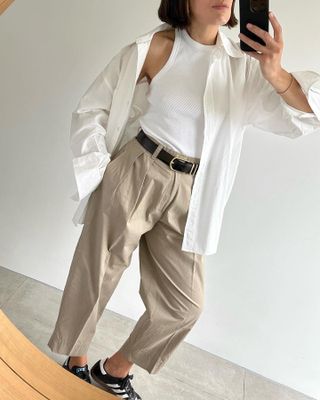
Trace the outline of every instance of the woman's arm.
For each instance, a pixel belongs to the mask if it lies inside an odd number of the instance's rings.
[[[277,76],[272,80],[270,82],[275,89],[289,105],[299,110],[310,113],[314,113],[308,102],[307,98],[302,89],[298,81],[289,72],[282,68],[278,76]]]
[[[289,73],[281,67],[281,57],[283,49],[282,28],[274,16],[270,15],[270,20],[274,30],[274,38],[267,32],[254,25],[248,28],[263,40],[267,45],[262,45],[241,34],[239,36],[244,41],[260,53],[252,52],[244,52],[250,55],[246,79],[246,107],[244,120],[246,125],[253,125],[263,130],[293,138],[320,130],[320,75],[313,71],[300,71]]]
[[[289,104],[284,100],[283,95],[278,94],[276,90],[271,84],[262,74],[258,61],[250,58],[247,71],[244,105],[244,124],[248,126],[251,125],[264,131],[290,138],[295,138],[316,132],[320,133],[320,74],[313,71],[295,71],[291,73],[299,84],[313,112],[309,112],[303,111]]]
[[[76,201],[82,199],[90,193],[99,183],[106,166],[110,160],[110,154],[106,146],[105,138],[107,125],[114,92],[118,82],[121,66],[122,56],[130,45],[127,45],[120,50],[110,61],[94,80],[82,96],[72,114],[70,133],[70,146],[73,157],[72,161],[78,192],[77,199],[74,194],[71,198]]]

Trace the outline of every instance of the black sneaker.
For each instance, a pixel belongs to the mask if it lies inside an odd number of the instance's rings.
[[[65,369],[72,373],[81,379],[85,380],[86,382],[91,383],[90,375],[88,365],[87,363],[85,366],[80,366],[74,365],[70,370],[69,366],[70,356],[69,356],[62,365],[64,369]]]
[[[127,376],[123,378],[115,377],[111,375],[105,370],[103,365],[108,358],[106,358],[97,361],[90,370],[91,376],[104,390],[118,397],[129,400],[142,400],[139,394],[135,392],[131,384],[130,379],[133,379],[133,374],[127,374]]]

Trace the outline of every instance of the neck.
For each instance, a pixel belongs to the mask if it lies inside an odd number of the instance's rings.
[[[198,25],[197,23],[193,22],[188,26],[187,25],[186,29],[189,34],[193,39],[202,44],[207,45],[214,45],[216,44],[217,36],[219,28],[219,25]]]

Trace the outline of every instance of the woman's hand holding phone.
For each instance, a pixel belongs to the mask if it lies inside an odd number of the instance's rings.
[[[274,34],[274,38],[266,31],[255,25],[250,26],[247,23],[247,28],[252,32],[263,40],[267,45],[263,45],[249,38],[242,33],[239,34],[239,38],[246,43],[256,51],[245,51],[245,53],[259,60],[261,71],[265,79],[271,81],[277,77],[283,70],[281,63],[281,59],[284,45],[282,34],[282,28],[274,14],[270,10],[269,15],[269,19],[273,28]]]

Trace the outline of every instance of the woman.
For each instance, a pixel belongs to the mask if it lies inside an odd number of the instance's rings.
[[[240,152],[244,128],[250,124],[292,138],[313,132],[320,127],[320,75],[310,71],[289,73],[280,66],[283,43],[280,25],[274,16],[270,16],[275,38],[256,27],[251,30],[265,40],[266,47],[245,37],[240,38],[260,53],[246,54],[219,30],[220,26],[234,27],[237,23],[233,0],[162,0],[158,14],[164,23],[123,48],[110,62],[85,93],[73,115],[71,130],[71,145],[74,156],[73,164],[81,203],[73,221],[84,224],[73,258],[61,303],[55,329],[48,343],[51,351],[69,355],[63,367],[90,383],[86,353],[95,331],[97,323],[131,258],[134,249],[139,245],[140,270],[141,278],[139,292],[146,308],[127,340],[114,355],[97,361],[91,369],[91,375],[103,389],[120,397],[131,399],[141,399],[131,385],[129,371],[134,363],[152,373],[158,372],[197,321],[203,308],[204,292],[204,255],[215,253],[224,208],[232,187]]]

